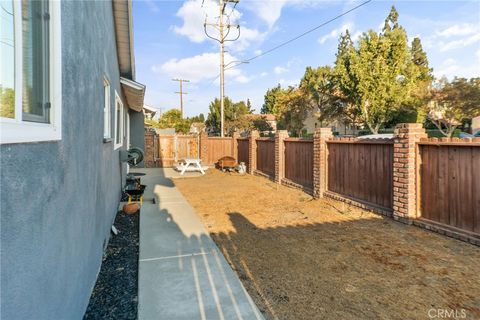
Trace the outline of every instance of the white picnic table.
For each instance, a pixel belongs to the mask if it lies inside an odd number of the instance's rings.
[[[179,172],[180,170],[180,175],[182,175],[187,171],[199,171],[203,174],[205,174],[206,167],[205,169],[204,169],[201,164],[201,159],[197,158],[185,158],[181,160],[180,164],[176,167]]]

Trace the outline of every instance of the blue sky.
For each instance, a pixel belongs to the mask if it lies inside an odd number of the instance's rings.
[[[285,86],[297,84],[304,72],[306,66],[319,66],[333,63],[339,34],[347,27],[354,37],[369,29],[380,30],[391,6],[395,5],[399,14],[399,21],[411,38],[419,36],[437,77],[444,75],[450,78],[454,76],[471,77],[480,76],[480,1],[374,1],[318,30],[284,47],[240,67],[227,71],[225,93],[235,101],[250,98],[255,109],[260,110],[266,90],[279,83]],[[147,85],[145,103],[163,111],[179,106],[178,82],[172,82],[171,78],[185,78],[192,81],[185,85],[186,94],[184,101],[185,115],[190,116],[202,113],[207,115],[209,102],[220,94],[217,76],[219,71],[219,53],[218,43],[204,37],[203,24],[206,13],[211,20],[218,16],[217,1],[205,0],[202,9],[200,0],[176,1],[134,1],[133,6],[135,40],[136,80]],[[360,1],[266,0],[241,0],[230,17],[242,27],[239,41],[229,43],[225,61],[244,60],[269,49],[361,3]]]

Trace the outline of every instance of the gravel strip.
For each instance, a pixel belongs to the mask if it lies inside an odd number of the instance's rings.
[[[104,254],[101,269],[88,306],[84,319],[137,319],[138,265],[139,243],[139,214],[127,215],[120,211],[116,217],[114,225],[119,231],[117,236],[112,234],[107,248]]]

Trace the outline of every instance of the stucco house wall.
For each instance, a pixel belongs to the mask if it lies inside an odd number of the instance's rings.
[[[0,146],[1,226],[1,319],[81,319],[84,313],[101,264],[104,246],[108,240],[110,230],[121,194],[121,187],[125,177],[126,167],[119,162],[119,149],[114,150],[113,142],[103,143],[103,113],[104,99],[103,76],[107,76],[111,85],[111,99],[112,116],[114,109],[114,89],[122,96],[120,86],[111,1],[61,1],[62,39],[62,141],[34,143],[5,144]]]
[[[308,117],[304,121],[304,128],[308,134],[312,134],[315,132],[315,128],[320,127],[327,127],[332,128],[333,132],[337,132],[341,135],[351,135],[356,133],[356,130],[354,130],[353,126],[347,126],[340,121],[336,120],[328,122],[320,122],[317,116],[313,112],[309,112]]]

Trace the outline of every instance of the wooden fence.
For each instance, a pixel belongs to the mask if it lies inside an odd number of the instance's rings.
[[[152,133],[145,134],[145,165],[148,167],[171,167],[178,161],[183,158],[199,158],[199,139],[198,135],[160,135]]]
[[[445,234],[458,238],[467,237],[470,242],[480,244],[480,139],[426,139],[425,131],[420,124],[398,124],[393,139],[383,140],[345,138],[333,138],[330,129],[318,128],[313,139],[288,138],[286,131],[279,132],[275,138],[259,138],[256,131],[249,138],[231,137],[209,137],[203,133],[197,141],[191,136],[165,136],[152,139],[152,135],[145,135],[146,154],[144,163],[169,166],[181,156],[201,157],[203,164],[212,165],[224,156],[236,157],[238,163],[245,162],[249,172],[268,176],[277,183],[303,189],[317,197],[328,196],[393,217],[400,221],[428,226],[431,230],[441,230]],[[151,148],[152,140],[156,147]],[[276,144],[281,150],[276,150]]]
[[[392,210],[392,195],[393,149],[393,141],[357,140],[351,141],[339,139],[327,141],[328,149],[328,178],[327,182],[328,191],[330,191],[352,199]]]
[[[207,150],[206,155],[206,159],[202,159],[203,163],[207,165],[212,165],[218,162],[219,159],[225,156],[234,156],[233,143],[233,139],[230,137],[209,137],[206,140],[206,146]]]
[[[275,140],[268,138],[256,138],[257,151],[256,149],[257,158],[256,169],[261,172],[271,177],[275,176]]]
[[[237,145],[238,163],[244,162],[248,171],[249,165],[249,139],[247,138],[240,138],[242,139],[237,139]]]
[[[471,232],[480,234],[480,146],[471,146],[473,144],[449,142],[442,143],[425,141],[418,144],[420,153],[419,170],[419,201],[420,205],[418,214],[422,218]]]
[[[314,160],[313,151],[313,140],[311,139],[288,138],[284,140],[285,148],[285,170],[284,177],[298,184],[311,189],[313,188],[313,164]]]

